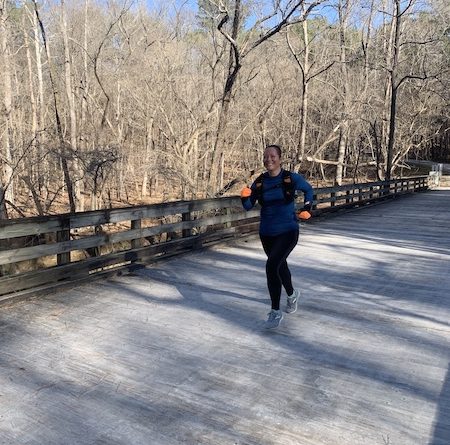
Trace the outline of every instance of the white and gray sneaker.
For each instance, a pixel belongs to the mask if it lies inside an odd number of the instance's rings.
[[[265,329],[273,329],[277,328],[280,324],[281,320],[283,319],[283,315],[281,310],[276,310],[272,309],[270,313],[269,311],[267,322],[266,320],[265,325],[264,324]]]
[[[298,300],[300,296],[300,292],[298,290],[294,290],[293,294],[292,295],[287,297],[286,313],[292,313],[296,312]]]

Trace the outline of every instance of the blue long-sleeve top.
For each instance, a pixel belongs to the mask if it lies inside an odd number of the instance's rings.
[[[298,230],[298,219],[296,215],[294,201],[286,203],[283,190],[283,169],[277,176],[272,177],[265,171],[262,183],[262,192],[263,204],[261,208],[259,234],[266,236],[274,236],[291,231]],[[304,196],[304,202],[313,202],[313,188],[300,174],[291,172],[291,178],[295,190],[299,190],[303,192]],[[255,204],[257,199],[256,192],[256,185],[254,181],[251,186],[252,195],[246,199],[242,199],[242,203],[245,210],[250,210]]]

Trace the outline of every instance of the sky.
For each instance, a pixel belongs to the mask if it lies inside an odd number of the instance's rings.
[[[167,13],[175,15],[183,11],[195,15],[198,10],[198,4],[197,0],[145,0],[148,8],[151,10],[158,10],[162,8],[168,8]],[[321,15],[325,15],[331,21],[335,21],[336,17],[336,13],[334,9],[329,6],[322,7],[318,7],[316,11],[320,11]],[[271,10],[272,4],[272,0],[264,0],[259,2],[262,3],[261,13],[265,13],[265,8],[267,11]],[[256,15],[253,19],[256,20]],[[249,26],[251,26],[250,22]]]

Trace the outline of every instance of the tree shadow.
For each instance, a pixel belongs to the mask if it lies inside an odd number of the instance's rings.
[[[155,266],[138,268],[131,274],[89,284],[30,303],[23,303],[14,316],[7,311],[0,313],[0,376],[5,383],[0,418],[11,403],[8,394],[25,394],[19,405],[26,412],[31,425],[18,424],[29,443],[143,444],[153,437],[156,444],[243,443],[250,445],[276,445],[264,432],[272,418],[284,408],[289,421],[285,426],[285,434],[293,434],[311,419],[320,423],[323,430],[342,414],[341,402],[324,390],[324,375],[342,379],[342,388],[356,377],[358,382],[369,382],[383,394],[388,390],[437,408],[431,445],[448,444],[450,381],[448,369],[439,397],[434,383],[383,361],[369,349],[358,352],[357,336],[390,339],[403,346],[417,345],[417,354],[437,358],[446,350],[442,332],[448,332],[448,299],[438,293],[428,295],[436,283],[427,283],[431,275],[400,273],[386,259],[376,258],[382,247],[365,247],[353,253],[350,242],[354,237],[379,244],[383,239],[399,248],[417,247],[415,237],[404,230],[376,237],[358,232],[358,223],[368,220],[358,215],[356,221],[343,227],[338,219],[306,228],[290,260],[291,270],[306,292],[298,313],[286,318],[286,323],[276,332],[262,332],[262,315],[269,308],[264,269],[265,258],[258,240],[244,241],[166,260]],[[429,238],[429,257],[422,258],[419,252],[405,260],[412,270],[432,271],[442,260],[448,241]],[[365,400],[365,394],[356,393],[344,401],[357,412],[363,410],[384,422],[388,409],[374,408],[380,400]],[[274,394],[276,411],[264,418],[267,401],[264,388],[281,386],[285,391]],[[188,317],[194,311],[199,315],[199,326],[176,320],[181,311]],[[338,265],[329,257],[317,256],[316,247],[325,253],[335,250],[339,258]],[[11,428],[1,439],[20,444],[18,437]],[[202,323],[226,328],[226,335],[216,333]],[[410,419],[406,413],[401,419],[406,432]],[[286,370],[296,370],[289,381],[284,380]],[[418,303],[421,311],[417,312],[409,307],[409,302]],[[352,342],[329,336],[328,330]],[[436,333],[428,331],[428,323],[437,326]],[[336,236],[335,240],[320,238],[320,234]],[[415,323],[401,323],[405,316]],[[235,403],[243,397],[247,398],[244,404]],[[263,418],[263,428],[255,428]],[[392,419],[392,429],[399,428]]]
[[[432,438],[428,445],[446,445],[450,444],[450,369],[450,365],[449,365],[445,379],[437,403],[437,410],[433,429]]]

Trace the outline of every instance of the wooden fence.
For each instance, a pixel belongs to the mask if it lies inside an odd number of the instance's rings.
[[[235,196],[191,201],[179,201],[160,204],[41,217],[35,217],[0,221],[0,293],[0,299],[7,299],[8,295],[40,290],[127,268],[137,263],[144,263],[193,249],[200,248],[228,238],[256,232],[260,213],[257,209],[247,212],[242,209],[240,198]],[[388,182],[376,182],[315,189],[314,215],[317,216],[347,208],[362,206],[382,200],[396,197],[403,194],[426,190],[428,186],[428,176],[392,180]],[[303,198],[299,196],[297,204],[301,207]]]

